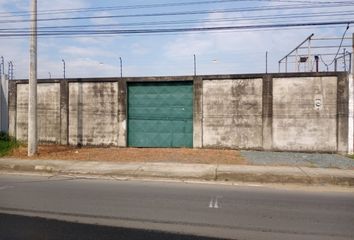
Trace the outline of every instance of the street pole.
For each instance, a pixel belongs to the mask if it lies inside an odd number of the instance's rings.
[[[38,148],[37,117],[37,0],[32,0],[31,7],[31,30],[30,53],[30,63],[29,84],[29,88],[28,109],[28,156],[32,156],[37,154]]]

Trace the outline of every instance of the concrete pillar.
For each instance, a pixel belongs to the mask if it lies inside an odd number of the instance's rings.
[[[262,99],[262,123],[263,129],[262,134],[263,150],[272,150],[273,146],[272,126],[273,118],[273,79],[271,75],[265,75],[263,76]]]
[[[201,77],[196,77],[193,82],[194,95],[193,110],[193,148],[202,148],[203,146],[203,127],[202,123],[203,119],[203,101],[202,103],[203,97],[203,81]]]
[[[60,140],[60,144],[64,145],[68,145],[69,143],[69,84],[67,80],[61,80],[60,83]]]
[[[1,74],[0,77],[0,131],[4,132],[8,132],[8,76],[4,74]]]
[[[348,137],[349,131],[348,133],[349,127],[348,121],[349,111],[349,77],[347,73],[339,73],[338,75],[337,88],[337,152],[343,154],[347,154],[349,149],[348,148]]]
[[[354,152],[354,83],[353,74],[350,74],[349,77],[349,82],[348,86],[349,98],[348,109],[349,107],[348,122],[348,154],[353,154]]]
[[[125,79],[122,78],[118,80],[118,147],[127,147],[127,83]]]
[[[17,85],[16,81],[15,81],[11,80],[13,81],[8,81],[9,87],[8,101],[9,111],[9,135],[16,138],[16,133],[17,113]]]

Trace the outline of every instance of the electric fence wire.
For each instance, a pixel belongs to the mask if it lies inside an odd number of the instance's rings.
[[[334,63],[342,47],[343,42],[346,34],[350,27],[350,23],[348,23],[348,24],[345,31],[344,32],[340,42],[340,44],[336,53],[336,54],[331,62],[328,64],[323,60],[321,54],[320,57],[321,61],[326,67],[328,72],[329,66],[330,66]]]

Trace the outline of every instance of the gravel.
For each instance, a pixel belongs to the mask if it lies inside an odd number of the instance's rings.
[[[248,151],[241,151],[241,156],[247,159],[248,163],[252,165],[257,165],[280,166],[299,166],[314,167],[327,168],[350,169],[354,169],[354,160],[350,158],[343,156],[335,154],[304,153],[284,152],[270,152]]]

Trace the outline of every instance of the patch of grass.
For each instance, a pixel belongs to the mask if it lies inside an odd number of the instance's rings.
[[[2,157],[8,155],[14,149],[18,147],[19,147],[19,143],[14,138],[10,137],[7,133],[1,132],[0,133],[0,157]]]
[[[347,155],[347,157],[353,159],[354,161],[354,154],[350,154],[352,155]]]

